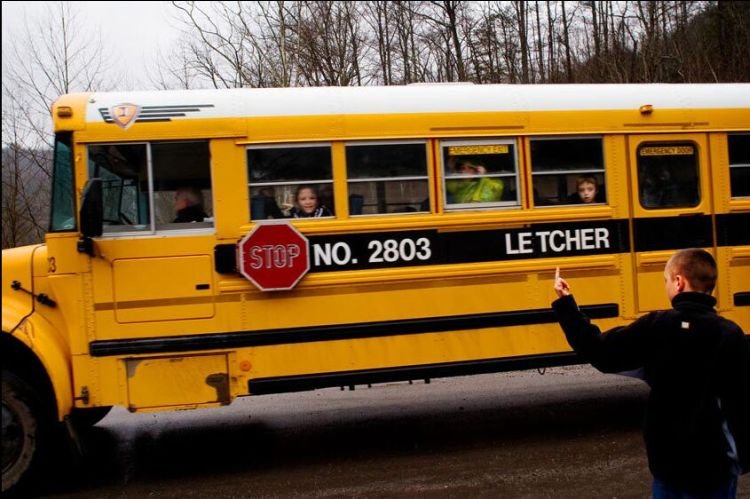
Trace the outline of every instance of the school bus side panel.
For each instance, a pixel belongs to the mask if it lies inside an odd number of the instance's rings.
[[[717,243],[716,255],[720,273],[715,294],[719,297],[719,311],[726,317],[744,326],[746,334],[750,334],[750,302],[748,298],[750,294],[750,239],[748,235],[748,221],[750,221],[750,199],[731,196],[730,164],[728,134],[722,133],[713,133],[710,138],[711,161],[714,166],[712,184],[714,194],[716,235]]]
[[[633,255],[636,274],[638,312],[670,308],[664,291],[663,276],[664,266],[674,250],[687,247],[703,247],[715,253],[712,225],[713,199],[710,180],[712,170],[709,162],[708,135],[695,133],[675,134],[628,135],[631,180],[633,224]],[[662,178],[654,187],[655,196],[674,190],[674,199],[661,198],[653,201],[648,201],[644,192],[644,178],[658,174],[672,174],[694,168],[686,178]],[[678,168],[670,163],[675,158],[695,159],[687,168]],[[693,189],[695,194],[685,194],[687,189]],[[645,158],[651,159],[653,163],[647,163]],[[678,196],[686,196],[692,199],[683,199]],[[652,204],[644,206],[644,202]]]

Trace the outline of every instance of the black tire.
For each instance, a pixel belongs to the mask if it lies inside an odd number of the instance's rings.
[[[35,483],[35,479],[44,468],[50,451],[51,441],[52,418],[44,409],[41,399],[29,384],[9,371],[2,370],[2,494],[22,494],[28,492]]]
[[[102,407],[98,407],[86,409],[77,409],[72,412],[70,416],[75,425],[80,428],[88,428],[94,426],[108,415],[112,408],[112,406],[104,406]]]

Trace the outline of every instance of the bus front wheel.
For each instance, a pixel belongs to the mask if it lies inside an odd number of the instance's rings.
[[[10,371],[2,370],[2,495],[21,493],[32,485],[34,477],[43,466],[50,435],[50,422],[45,418],[41,401],[31,386]]]

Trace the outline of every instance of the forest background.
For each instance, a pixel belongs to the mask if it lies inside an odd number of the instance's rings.
[[[137,90],[255,87],[400,85],[421,82],[472,82],[476,84],[658,83],[750,82],[750,2],[712,1],[286,1],[241,2],[171,2],[172,17],[180,30],[179,40],[147,69],[148,83]],[[100,28],[82,29],[73,4],[61,2],[43,16],[24,23],[13,38],[3,42],[2,117],[2,248],[41,242],[49,220],[53,136],[49,108],[57,97],[68,92],[134,90],[131,76],[116,66]]]

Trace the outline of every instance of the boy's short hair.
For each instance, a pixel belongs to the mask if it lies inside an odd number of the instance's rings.
[[[598,183],[595,177],[591,176],[581,176],[576,179],[576,189],[578,189],[582,184],[587,183],[593,184],[598,191]]]
[[[703,249],[697,248],[690,248],[677,251],[669,260],[668,265],[672,272],[682,274],[689,283],[693,290],[707,294],[711,294],[715,287],[717,278],[717,265],[712,255]]]

